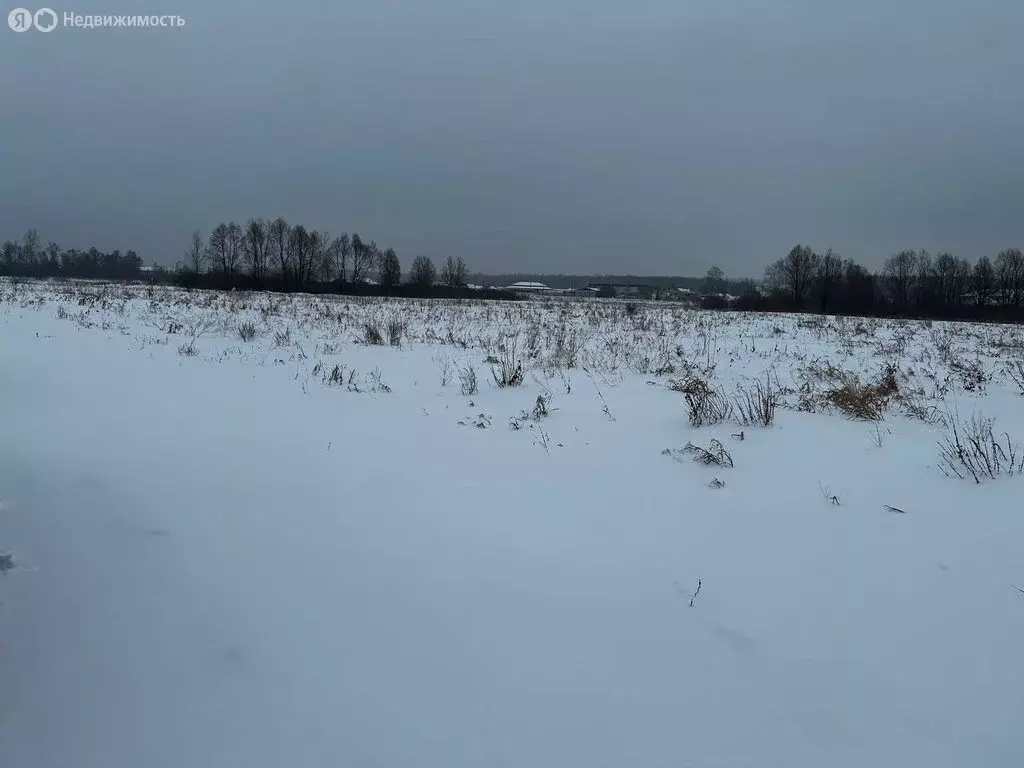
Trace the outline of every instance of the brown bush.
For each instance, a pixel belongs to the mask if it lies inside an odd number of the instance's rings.
[[[841,386],[831,389],[825,393],[824,400],[830,405],[839,409],[852,418],[873,421],[882,420],[891,399],[900,392],[895,367],[890,365],[886,369],[879,383],[864,385],[854,378]]]

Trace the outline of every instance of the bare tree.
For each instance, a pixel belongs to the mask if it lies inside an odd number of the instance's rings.
[[[205,246],[201,232],[197,230],[192,233],[190,244],[185,252],[185,268],[193,274],[200,274],[203,270],[206,255]]]
[[[332,240],[326,231],[315,230],[310,233],[310,266],[308,274],[308,281],[330,282],[333,271]]]
[[[260,217],[249,221],[246,226],[244,234],[244,253],[246,265],[251,276],[258,281],[265,279],[268,269],[268,224]]]
[[[292,278],[292,267],[288,245],[290,233],[290,227],[284,219],[279,217],[268,225],[268,264],[274,268],[282,281],[287,282]]]
[[[11,270],[20,259],[20,255],[21,245],[13,241],[6,241],[0,249],[0,256],[2,256],[2,262],[6,270]]]
[[[951,296],[956,307],[961,307],[967,301],[967,295],[971,288],[972,266],[966,258],[958,257],[954,257],[954,265],[951,290]]]
[[[997,281],[995,269],[991,259],[987,256],[982,256],[975,265],[972,272],[971,283],[976,305],[980,307],[987,307],[992,303],[997,291]]]
[[[210,235],[207,251],[207,257],[213,271],[225,276],[231,277],[237,274],[243,251],[243,233],[241,227],[234,222],[228,224],[220,223]]]
[[[934,310],[938,302],[934,263],[931,255],[926,249],[918,252],[916,276],[915,274],[913,283],[914,290],[913,295],[917,307]]]
[[[455,258],[448,256],[442,269],[441,276],[441,282],[446,286],[450,288],[457,288],[466,286],[468,278],[468,269],[465,263],[461,257]]]
[[[232,221],[228,224],[227,237],[227,274],[232,277],[239,272],[239,268],[241,264],[244,252],[244,236],[242,228],[236,223]]]
[[[704,291],[708,294],[720,294],[725,292],[726,286],[726,282],[724,272],[716,265],[708,269],[704,278]]]
[[[374,265],[377,250],[376,243],[365,243],[357,233],[353,233],[351,241],[351,282],[355,283],[363,280],[368,277]]]
[[[306,268],[305,283],[311,283],[319,278],[324,270],[324,262],[328,249],[331,245],[330,236],[325,232],[310,228],[308,242],[309,250]]]
[[[343,233],[336,241],[335,247],[339,282],[344,283],[347,281],[348,271],[348,265],[351,259],[352,251],[352,243],[351,239],[347,233]]]
[[[208,240],[206,251],[206,258],[209,265],[210,271],[221,274],[227,274],[228,254],[228,225],[221,222],[211,233]]]
[[[998,290],[1002,306],[1017,308],[1024,302],[1024,254],[1016,248],[1002,250],[996,257],[995,266]]]
[[[821,311],[826,312],[833,304],[840,289],[844,272],[842,259],[830,248],[818,259],[814,282]]]
[[[903,250],[887,259],[883,269],[883,274],[887,288],[893,301],[898,309],[905,310],[909,307],[918,270],[918,253],[913,250]]]
[[[387,289],[391,289],[399,284],[401,279],[401,267],[400,262],[394,249],[389,248],[381,255],[379,270],[379,281],[380,285]]]
[[[302,285],[308,281],[311,263],[312,245],[310,234],[302,224],[292,227],[287,240],[286,247],[289,262],[292,266],[293,276],[297,284]]]
[[[54,241],[50,241],[45,248],[45,255],[48,265],[51,270],[58,270],[60,265],[60,256],[61,250],[59,245]]]
[[[876,282],[874,276],[863,266],[850,259],[845,259],[843,266],[842,304],[845,311],[867,312],[875,305],[876,293]]]
[[[323,267],[322,280],[326,283],[334,282],[336,280],[344,281],[345,259],[345,254],[347,235],[334,238],[328,245],[326,250]]]
[[[336,273],[338,238],[332,238],[327,231],[318,231],[315,244],[315,269],[314,276],[317,281],[324,284],[332,282]]]
[[[936,258],[934,268],[935,291],[944,309],[948,311],[955,310],[963,305],[965,293],[967,292],[971,275],[971,265],[965,260],[948,253],[941,253]]]
[[[33,264],[37,261],[40,254],[40,236],[36,229],[32,228],[27,231],[22,240],[21,257],[22,261],[28,264]]]
[[[410,283],[421,289],[428,289],[435,283],[437,275],[435,266],[429,258],[424,256],[417,256],[414,260],[411,266],[409,276]]]
[[[785,293],[796,307],[802,307],[815,276],[818,257],[809,246],[797,245],[791,250],[787,256],[777,261],[769,267],[766,273],[766,280],[775,290]]]

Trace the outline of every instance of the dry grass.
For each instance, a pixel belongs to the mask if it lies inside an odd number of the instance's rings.
[[[685,393],[685,399],[687,406],[689,423],[695,427],[700,427],[718,424],[730,419],[733,415],[734,407],[727,394],[722,389],[713,389],[705,383],[705,387]]]
[[[764,382],[758,381],[751,390],[740,385],[734,397],[736,420],[741,426],[756,426],[769,427],[774,424],[775,416],[779,401],[779,396],[774,387],[769,376]]]
[[[731,455],[718,440],[711,440],[707,448],[702,447],[689,442],[682,448],[664,449],[661,454],[670,456],[677,461],[682,461],[683,457],[689,455],[696,462],[711,466],[718,466],[730,468],[735,466]]]
[[[683,378],[670,380],[665,384],[670,390],[686,394],[701,395],[710,392],[710,386],[707,381],[696,375],[691,374]]]
[[[403,338],[407,328],[407,324],[398,316],[390,318],[385,327],[388,342],[391,347],[401,347]]]
[[[1024,457],[1019,454],[1020,446],[1014,443],[1006,431],[998,436],[994,430],[994,420],[975,414],[966,422],[962,422],[957,413],[951,411],[948,415],[948,431],[940,443],[939,467],[947,476],[962,479],[972,478],[978,484],[987,479],[994,479],[1003,474],[1011,475],[1024,473]]]
[[[854,378],[843,385],[825,392],[824,399],[827,404],[840,410],[849,417],[862,420],[875,421],[882,420],[891,400],[900,392],[895,367],[888,366],[879,381],[874,384],[861,384]]]
[[[728,467],[734,467],[734,463],[731,455],[718,440],[711,440],[707,449],[689,442],[682,450],[693,455],[694,461],[708,465]]]
[[[257,327],[255,323],[251,321],[245,321],[238,324],[237,329],[237,334],[241,341],[246,342],[251,342],[257,337],[258,333]]]
[[[980,393],[997,386],[1024,394],[1024,332],[1011,326],[973,324],[710,312],[655,302],[537,300],[512,303],[473,301],[379,299],[344,296],[202,291],[78,281],[0,281],[0,301],[11,307],[46,308],[50,315],[85,328],[143,328],[144,344],[169,344],[184,356],[207,355],[207,346],[197,341],[209,327],[216,334],[253,341],[258,351],[286,348],[288,353],[276,353],[274,363],[295,362],[294,378],[319,381],[322,373],[310,377],[312,364],[352,343],[401,346],[430,345],[437,356],[442,388],[456,381],[467,395],[478,394],[477,361],[484,355],[497,388],[523,386],[527,375],[562,376],[566,393],[578,394],[578,385],[567,382],[566,371],[577,370],[593,382],[599,407],[614,421],[611,408],[624,409],[603,383],[632,372],[661,378],[663,385],[684,395],[690,424],[701,427],[734,420],[743,427],[772,425],[778,407],[810,411],[833,410],[852,418],[878,423],[891,411],[937,426],[944,424],[944,399],[959,388]],[[775,378],[744,384],[752,369],[793,373],[792,385]],[[299,344],[316,351],[308,365]],[[360,388],[374,387],[369,375],[358,378]],[[218,354],[216,342],[208,346],[212,361]],[[1009,447],[1002,438],[997,443],[1005,455]],[[233,355],[251,354],[248,350],[233,348]]]
[[[464,396],[470,396],[478,394],[479,389],[476,369],[470,365],[463,368],[459,372],[461,391]]]
[[[1008,377],[1015,386],[1020,394],[1024,397],[1024,361],[1016,360],[1011,362],[1007,362],[1005,368]]]
[[[498,355],[490,357],[492,377],[499,388],[517,387],[523,384],[525,376],[525,371],[518,347],[518,336],[513,335],[505,338],[499,348]]]
[[[363,326],[363,340],[365,344],[375,346],[384,345],[384,337],[381,326],[379,321],[375,319],[371,319],[366,321]]]

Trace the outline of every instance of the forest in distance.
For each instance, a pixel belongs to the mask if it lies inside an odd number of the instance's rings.
[[[44,245],[38,231],[30,228],[20,240],[7,240],[0,248],[0,275],[14,277],[143,280],[195,288],[317,292],[415,297],[511,299],[514,294],[499,287],[504,278],[533,279],[558,287],[612,281],[611,277],[533,274],[492,276],[471,273],[464,259],[450,256],[438,264],[426,256],[416,256],[406,269],[393,248],[384,248],[356,233],[335,236],[277,219],[254,218],[243,225],[232,222],[219,224],[206,236],[196,230],[175,267],[146,268],[136,251],[64,248],[52,240]],[[762,279],[730,279],[715,265],[702,277],[644,277],[614,278],[659,289],[662,298],[676,288],[690,288],[706,308],[808,312],[828,314],[1017,321],[1024,320],[1024,254],[1019,248],[1008,248],[973,261],[945,252],[934,255],[925,250],[901,250],[889,256],[877,272],[828,249],[821,253],[802,243],[768,266]]]

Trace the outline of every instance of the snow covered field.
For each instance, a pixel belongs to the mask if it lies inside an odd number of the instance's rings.
[[[377,766],[735,768],[742,766],[1024,766],[1024,478],[1006,445],[1024,441],[1024,331],[1014,327],[700,312],[620,303],[483,304],[214,293],[118,286],[0,282],[0,550],[15,566],[0,578],[0,765],[30,768],[172,768]],[[981,445],[979,483],[962,462],[944,465],[940,443],[952,433],[984,435],[987,416],[1004,451]],[[740,424],[745,403],[765,417],[772,425]]]

